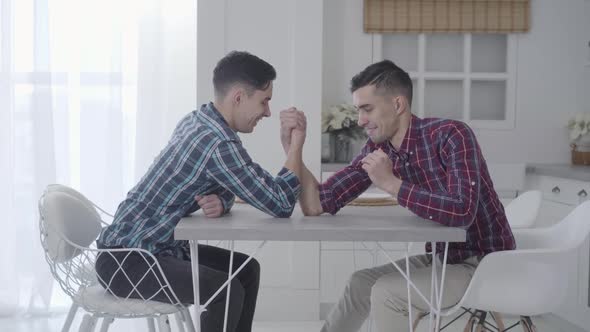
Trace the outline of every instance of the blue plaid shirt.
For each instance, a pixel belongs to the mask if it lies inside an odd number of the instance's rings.
[[[187,241],[173,240],[173,230],[181,218],[199,209],[194,197],[198,195],[217,194],[222,202],[226,214],[234,204],[234,194],[256,208],[275,217],[290,217],[300,192],[300,182],[293,172],[284,167],[275,178],[252,160],[244,148],[238,135],[232,130],[213,104],[209,103],[185,116],[178,124],[169,142],[156,158],[148,171],[118,207],[112,224],[103,229],[97,241],[100,247],[142,248],[154,253],[166,253],[179,257],[186,257],[188,253]]]

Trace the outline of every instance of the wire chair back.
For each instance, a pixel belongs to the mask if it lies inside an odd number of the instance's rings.
[[[110,249],[97,249],[95,241],[103,226],[109,225],[101,219],[97,209],[105,214],[111,216],[75,190],[61,185],[49,185],[39,200],[39,216],[40,236],[46,259],[52,274],[64,292],[71,297],[74,302],[89,312],[100,315],[118,317],[145,317],[186,311],[186,305],[181,303],[171,287],[155,257],[149,251],[134,248]],[[107,255],[116,262],[116,272],[106,281],[96,274],[95,263],[102,255]],[[145,273],[141,276],[130,276],[124,269],[125,262],[134,255],[144,260],[146,265]],[[114,295],[113,286],[115,275],[129,283],[130,288],[128,293]],[[159,287],[155,292],[145,295],[138,291],[141,283],[150,278],[157,281]],[[167,300],[163,303],[162,298]]]

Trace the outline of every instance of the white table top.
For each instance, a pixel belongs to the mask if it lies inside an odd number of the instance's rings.
[[[416,216],[404,208],[399,206],[369,207],[347,206],[333,216],[325,214],[317,217],[304,217],[297,205],[291,218],[274,218],[248,205],[236,203],[228,215],[215,219],[207,218],[199,211],[181,220],[175,229],[174,236],[176,240],[246,240],[259,241],[263,240],[282,241],[368,241],[401,242],[465,242],[466,236],[465,229],[446,227]]]

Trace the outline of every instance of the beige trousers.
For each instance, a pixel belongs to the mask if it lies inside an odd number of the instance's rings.
[[[358,331],[371,312],[372,314],[377,332],[409,331],[407,300],[407,285],[405,279],[391,263],[381,266],[357,271],[352,274],[339,301],[331,310],[321,330],[323,332],[354,332]],[[442,308],[448,308],[458,303],[462,297],[473,275],[479,260],[473,257],[459,264],[448,264],[446,268],[445,285],[442,303]],[[410,279],[428,300],[430,297],[432,264],[430,255],[418,255],[409,258],[410,270]],[[413,317],[417,317],[418,311],[429,312],[428,306],[413,289],[411,295],[413,311]],[[405,258],[396,262],[405,274],[406,262]],[[437,260],[437,270],[440,279],[442,264]]]

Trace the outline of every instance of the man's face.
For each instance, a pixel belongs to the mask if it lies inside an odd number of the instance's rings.
[[[240,101],[236,110],[236,119],[235,124],[237,132],[245,133],[249,133],[253,132],[255,126],[257,125],[258,121],[265,117],[269,117],[271,115],[269,105],[272,95],[273,85],[271,81],[266,90],[255,90],[250,96],[245,90],[240,99]]]
[[[353,92],[353,102],[359,111],[358,125],[364,128],[371,141],[377,144],[391,139],[397,131],[399,127],[399,116],[397,111],[399,108],[399,103],[397,99],[402,97],[390,95],[382,95],[377,92],[374,85],[369,85],[358,89]]]

